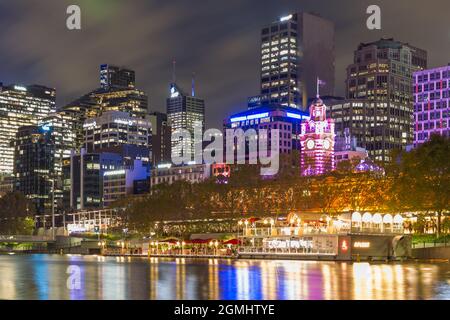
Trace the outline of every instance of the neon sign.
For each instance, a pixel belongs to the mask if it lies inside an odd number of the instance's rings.
[[[116,170],[112,171],[108,171],[104,173],[104,176],[122,175],[124,175],[126,173],[125,170]]]
[[[286,16],[280,18],[280,22],[289,21],[287,20],[293,19],[291,18],[293,17],[291,13],[290,15]]]
[[[127,125],[131,126],[133,125],[133,121],[132,120],[116,119],[115,118],[114,123]]]
[[[287,117],[298,119],[302,119],[302,116],[299,114],[288,112],[286,113]]]
[[[175,98],[179,96],[179,93],[173,85],[170,90],[171,94],[170,96],[171,98]]]
[[[355,242],[353,246],[355,248],[370,248],[370,242]]]
[[[87,128],[94,127],[96,126],[96,122],[94,120],[93,122],[87,123],[86,122],[83,126],[83,128]]]
[[[14,86],[14,89],[20,91],[27,91],[27,88],[22,86],[16,86],[18,85]]]
[[[304,248],[308,249],[313,248],[313,241],[311,240],[304,240],[300,239],[302,240],[271,240],[266,242],[267,247],[270,248],[295,248],[299,249]]]
[[[230,119],[231,122],[235,122],[248,120],[264,118],[269,116],[269,113],[267,112],[264,113],[254,114],[246,116],[242,116],[233,118]]]

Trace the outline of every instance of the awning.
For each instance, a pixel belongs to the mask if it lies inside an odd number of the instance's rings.
[[[210,239],[190,239],[192,240],[187,240],[186,243],[197,244],[205,244],[210,242]]]
[[[233,245],[237,245],[239,244],[239,240],[237,239],[232,239],[228,240],[222,243],[226,245],[228,244]]]

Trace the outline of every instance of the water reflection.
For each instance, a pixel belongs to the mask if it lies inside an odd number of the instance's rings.
[[[193,299],[235,299],[244,300],[251,299],[262,300],[301,299],[367,299],[371,300],[388,299],[400,300],[407,299],[450,299],[450,267],[449,263],[427,264],[383,264],[295,261],[224,260],[212,259],[198,260],[182,259],[105,257],[95,256],[23,255],[25,256],[0,256],[0,299]],[[70,266],[79,266],[81,288],[77,290],[70,290],[67,285],[68,274],[66,269]]]

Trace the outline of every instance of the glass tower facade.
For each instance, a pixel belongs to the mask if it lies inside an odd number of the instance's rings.
[[[100,83],[101,87],[86,94],[62,108],[59,112],[64,114],[72,119],[73,125],[75,132],[75,141],[76,151],[79,152],[84,143],[84,135],[85,131],[83,125],[87,119],[93,118],[101,116],[104,112],[113,111],[127,112],[131,117],[140,118],[146,118],[148,114],[148,97],[144,92],[135,88],[135,75],[134,71],[109,65],[101,65],[100,70]]]
[[[191,136],[189,141],[183,142],[189,146],[188,154],[192,155],[190,160],[194,160],[194,132],[196,125],[201,126],[202,131],[202,135],[205,129],[205,103],[203,99],[190,95],[185,94],[174,82],[170,87],[170,96],[167,100],[167,116],[171,127],[172,133],[181,129],[185,129],[189,131]],[[172,155],[181,155],[181,144],[176,140],[171,140],[171,151]]]
[[[9,175],[13,173],[14,165],[14,149],[10,143],[15,139],[19,128],[23,126],[37,125],[38,121],[55,111],[55,89],[37,85],[23,86],[16,85],[4,86],[0,84],[0,155],[0,174]]]
[[[38,214],[49,213],[52,207],[51,203],[52,199],[51,195],[52,191],[55,167],[54,163],[55,157],[55,142],[51,127],[43,126],[26,126],[19,128],[16,138],[12,144],[15,152],[14,170],[15,182],[14,189],[21,192],[34,202]]]
[[[280,104],[284,106],[295,108],[306,108],[308,97],[315,97],[316,93],[315,88],[317,77],[325,82],[325,86],[321,89],[322,95],[333,95],[334,89],[334,23],[316,15],[301,12],[282,17],[278,20],[263,28],[261,32],[261,96],[249,98],[249,108],[252,108],[253,101],[257,100],[258,104]]]
[[[376,161],[385,162],[390,161],[390,151],[394,149],[405,149],[413,140],[413,102],[412,79],[413,72],[426,68],[427,58],[427,52],[392,39],[382,39],[375,42],[360,44],[354,54],[354,62],[347,67],[346,92],[347,102],[331,107],[333,113],[332,117],[336,120],[336,129],[340,135],[347,126],[352,136],[364,136],[363,145],[368,151],[371,158]]]

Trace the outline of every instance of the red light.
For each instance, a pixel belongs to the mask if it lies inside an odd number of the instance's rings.
[[[346,240],[343,240],[341,244],[341,250],[345,252],[348,250],[348,245]]]

